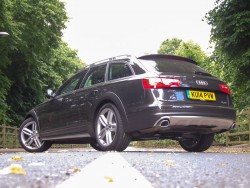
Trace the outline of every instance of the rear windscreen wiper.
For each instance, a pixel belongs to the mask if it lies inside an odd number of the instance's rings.
[[[209,76],[213,76],[211,74],[204,72],[195,70],[194,73],[195,74]]]

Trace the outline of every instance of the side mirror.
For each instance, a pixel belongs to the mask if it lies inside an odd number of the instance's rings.
[[[52,91],[54,90],[48,89],[47,89],[46,93],[46,97],[49,98],[53,98],[55,95],[56,94]]]
[[[10,35],[6,32],[0,32],[0,38],[5,37]]]

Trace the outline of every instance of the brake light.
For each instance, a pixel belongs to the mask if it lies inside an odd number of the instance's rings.
[[[228,85],[226,84],[219,84],[220,90],[225,93],[229,95],[231,95],[230,89]]]
[[[167,88],[176,87],[180,87],[181,83],[182,82],[178,79],[172,78],[163,78],[160,77],[156,78],[146,78],[142,80],[142,82],[144,89],[158,89]]]

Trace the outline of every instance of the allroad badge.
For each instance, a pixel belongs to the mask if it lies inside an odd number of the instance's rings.
[[[207,86],[208,84],[208,82],[203,80],[196,80],[196,84],[198,85]]]

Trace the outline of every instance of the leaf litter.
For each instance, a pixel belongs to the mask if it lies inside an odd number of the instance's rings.
[[[110,183],[114,182],[113,178],[112,178],[108,176],[104,176],[105,179]]]
[[[166,162],[167,166],[171,168],[172,166],[173,168],[173,160],[166,160]]]
[[[23,161],[25,160],[21,157],[19,156],[15,156],[13,157],[8,159],[8,161]]]
[[[26,171],[23,169],[21,165],[17,164],[13,164],[3,169],[0,169],[0,175],[13,174],[15,174],[26,175]]]

